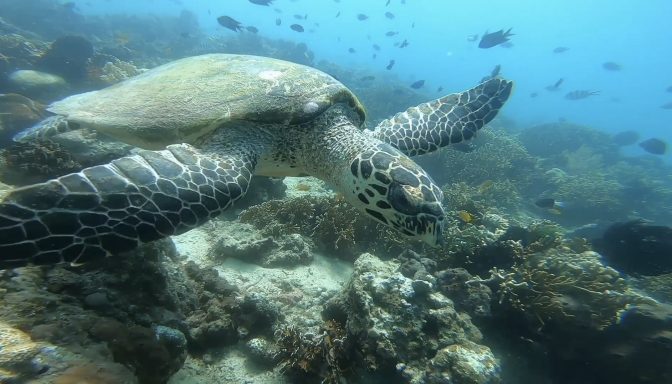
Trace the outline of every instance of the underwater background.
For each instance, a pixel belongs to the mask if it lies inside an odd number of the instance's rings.
[[[559,383],[672,383],[672,172],[668,144],[672,138],[672,63],[669,1],[597,1],[281,0],[84,0],[0,0],[0,198],[13,188],[41,182],[125,156],[133,147],[87,129],[32,142],[15,142],[12,137],[49,116],[44,106],[69,95],[105,88],[172,60],[211,52],[268,56],[315,67],[343,82],[366,105],[368,130],[399,111],[499,76],[515,81],[514,93],[498,116],[471,140],[415,159],[443,189],[447,221],[443,245],[435,249],[405,238],[359,213],[317,178],[255,178],[245,199],[219,218],[182,235],[146,244],[129,254],[81,266],[28,267],[0,270],[0,382],[5,383]]]

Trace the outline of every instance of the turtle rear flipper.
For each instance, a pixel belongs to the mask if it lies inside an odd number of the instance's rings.
[[[70,124],[64,116],[57,115],[49,117],[33,126],[23,130],[14,135],[12,139],[16,142],[23,142],[41,139],[48,139],[59,134],[67,132],[78,127],[76,124]]]
[[[188,144],[172,145],[161,151],[140,151],[136,155],[117,159],[108,164],[96,166],[43,183],[17,189],[9,193],[0,203],[0,268],[9,268],[32,264],[49,264],[62,262],[81,263],[133,249],[141,242],[147,242],[187,231],[218,215],[246,193],[257,158],[250,151],[216,156],[204,156]]]
[[[431,152],[448,145],[471,139],[476,133],[480,129],[494,118],[511,94],[513,82],[499,78],[493,78],[473,88],[461,93],[451,94],[429,102],[424,103],[409,109],[381,122],[372,133],[373,136],[392,145],[409,156],[421,155]]]

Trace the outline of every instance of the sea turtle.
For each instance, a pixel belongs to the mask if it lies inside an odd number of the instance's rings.
[[[354,94],[336,79],[316,69],[267,57],[221,54],[210,54],[181,59],[155,68],[120,83],[101,90],[71,96],[52,104],[48,110],[55,114],[45,127],[89,127],[141,148],[136,154],[45,182],[11,190],[0,202],[0,267],[66,262],[79,263],[131,250],[141,243],[188,231],[219,215],[246,193],[252,175],[281,176],[313,175],[327,182],[363,213],[407,235],[435,245],[441,241],[444,218],[441,190],[424,170],[409,158],[470,138],[494,117],[510,95],[512,82],[497,77],[462,93],[452,94],[411,108],[381,122],[374,130],[361,129],[366,112]]]

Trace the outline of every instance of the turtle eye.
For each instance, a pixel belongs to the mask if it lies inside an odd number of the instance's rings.
[[[407,189],[412,187],[395,182],[390,185],[389,190],[388,199],[393,208],[401,213],[409,215],[414,215],[418,213],[418,209],[417,204],[414,203],[415,198],[412,198],[412,196]]]

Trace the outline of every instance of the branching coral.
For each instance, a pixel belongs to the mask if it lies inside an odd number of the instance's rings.
[[[405,239],[401,238],[395,233],[361,214],[343,199],[338,197],[316,196],[303,196],[282,200],[272,200],[249,208],[240,215],[241,222],[249,223],[260,229],[266,236],[277,236],[287,234],[298,233],[313,239],[319,247],[326,251],[343,256],[353,257],[360,249],[381,247],[387,250],[398,249],[405,245]]]
[[[499,296],[499,302],[538,322],[542,327],[547,321],[567,326],[584,327],[601,330],[617,322],[621,313],[631,304],[650,302],[651,300],[630,290],[617,271],[602,264],[597,253],[591,252],[575,253],[567,249],[555,248],[529,255],[509,270],[492,269],[489,282],[495,282],[496,291]]]
[[[322,383],[336,384],[344,381],[343,377],[347,370],[349,355],[347,351],[348,339],[345,330],[339,323],[330,320],[325,322],[318,333],[303,333],[294,327],[290,326],[279,329],[275,335],[279,342],[280,349],[278,356],[281,361],[280,366],[282,371],[290,374],[315,376],[322,378]]]

